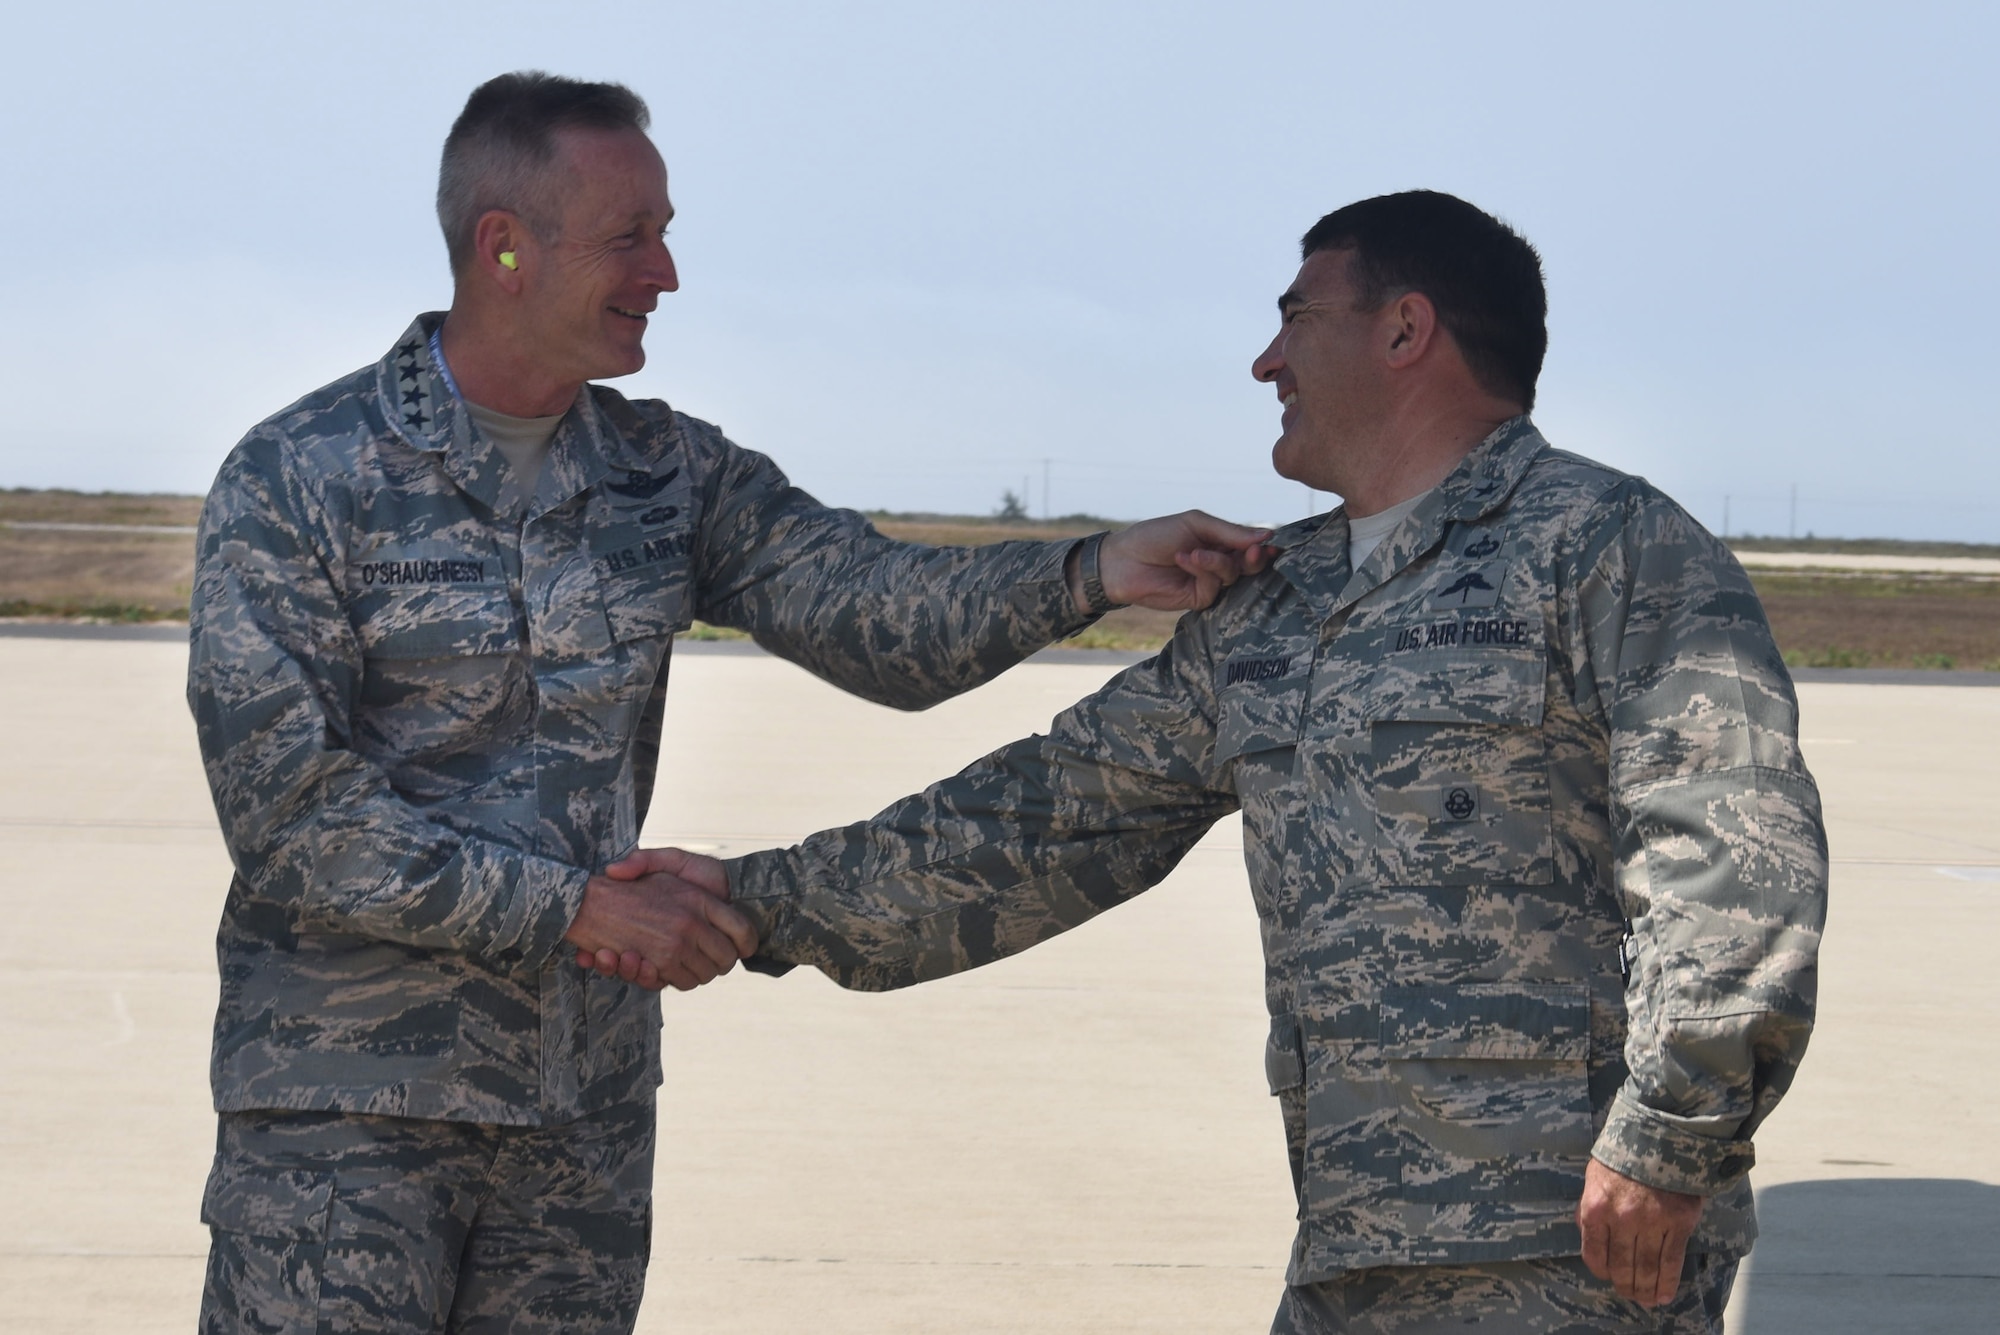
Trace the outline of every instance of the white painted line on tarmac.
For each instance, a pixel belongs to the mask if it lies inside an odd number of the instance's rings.
[[[1986,865],[1982,866],[1938,866],[1933,869],[1943,876],[1965,881],[1977,882],[2000,883],[2000,866]]]

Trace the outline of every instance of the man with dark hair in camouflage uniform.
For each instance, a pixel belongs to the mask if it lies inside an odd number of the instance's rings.
[[[573,968],[571,947],[642,951],[677,988],[710,980],[755,946],[746,922],[719,898],[660,877],[621,882],[591,872],[633,846],[654,782],[671,639],[695,617],[748,630],[769,649],[870,700],[917,709],[982,682],[1118,601],[1194,607],[1263,558],[1254,534],[1194,513],[1084,540],[945,550],[887,542],[855,513],[825,509],[708,423],[586,383],[639,370],[647,314],[678,279],[663,236],[673,209],[642,101],[622,86],[509,74],[476,90],[446,143],[437,202],[456,280],[451,312],[419,316],[381,362],[323,388],[255,428],[226,461],[203,513],[192,613],[189,694],[223,830],[236,866],[217,943],[222,979],[211,1072],[221,1128],[202,1213],[213,1237],[202,1320],[205,1331],[626,1331],[636,1316],[649,1244],[660,1012],[656,995]]]
[[[1275,1332],[1714,1331],[1752,1237],[1752,1134],[1788,1087],[1810,1033],[1827,867],[1817,793],[1798,750],[1795,694],[1751,584],[1725,548],[1648,483],[1550,447],[1528,418],[1546,342],[1539,258],[1501,222],[1448,195],[1413,192],[1354,203],[1313,227],[1275,339],[1252,368],[1284,404],[1276,470],[1346,500],[1342,509],[1280,529],[1273,567],[1181,622],[1170,645],[1030,736],[867,822],[729,864],[726,878],[771,960],[812,964],[853,988],[893,988],[973,967],[1034,945],[1162,879],[1215,820],[1239,808],[1267,963],[1269,1087],[1280,1100],[1299,1201],[1299,1228]],[[663,849],[612,870],[670,872],[720,886],[724,864]]]

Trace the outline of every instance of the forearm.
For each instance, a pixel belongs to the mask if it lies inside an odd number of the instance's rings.
[[[1009,542],[973,548],[926,548],[893,543],[870,531],[843,536],[846,558],[812,574],[790,571],[731,601],[722,618],[750,632],[760,645],[859,696],[900,709],[923,709],[992,679],[1043,647],[1082,628],[1092,619],[1077,612],[1063,570],[1072,542]]]
[[[295,917],[366,937],[495,957],[541,959],[555,950],[582,900],[584,870],[441,826],[397,796],[380,769],[350,752],[288,736],[290,729],[254,729],[208,757],[208,770],[225,839],[239,871],[261,898],[286,905]]]
[[[924,708],[990,679],[1033,652],[1089,623],[1071,598],[1063,567],[1076,542],[1005,542],[976,547],[932,547],[888,540],[856,512],[827,508],[790,484],[770,460],[715,437],[700,447],[712,452],[697,556],[698,618],[747,631],[763,646],[855,694],[897,708]]]
[[[846,987],[882,991],[958,973],[1010,956],[1075,927],[1164,879],[1221,811],[1205,803],[1124,813],[1104,812],[1086,827],[1058,828],[1030,813],[967,810],[977,777],[969,773],[891,807],[872,821],[814,835],[797,847],[749,855],[730,863],[731,902],[757,926],[761,959],[814,966]]]
[[[1634,936],[1627,984],[1629,1078],[1618,1096],[1594,1153],[1606,1165],[1649,1186],[1707,1196],[1735,1182],[1754,1161],[1753,1134],[1789,1087],[1807,1044],[1815,1011],[1817,949],[1824,919],[1827,863],[1816,792],[1807,777],[1781,770],[1747,769],[1677,780],[1631,795],[1631,837],[1639,850],[1619,879]]]
[[[742,858],[730,868],[734,901],[758,922],[765,958],[813,964],[850,987],[893,987],[979,966],[1051,937],[1138,893],[1166,876],[1213,822],[1236,808],[1235,794],[1212,784],[1212,726],[1203,691],[1208,669],[1196,626],[1184,623],[1173,644],[1151,661],[1132,667],[1054,721],[1049,734],[1020,740],[861,824],[819,833],[796,848]]]

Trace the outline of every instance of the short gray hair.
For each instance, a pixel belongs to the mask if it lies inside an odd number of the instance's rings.
[[[553,170],[557,155],[556,133],[564,129],[646,130],[651,119],[644,100],[621,84],[586,82],[531,70],[500,75],[475,89],[445,140],[439,175],[436,207],[453,273],[460,273],[471,259],[477,221],[486,211],[503,210],[517,214],[538,237],[552,237],[560,222],[562,183]]]

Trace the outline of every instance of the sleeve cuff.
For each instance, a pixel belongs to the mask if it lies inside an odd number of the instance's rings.
[[[1608,1119],[1593,1148],[1592,1157],[1622,1175],[1658,1189],[1705,1197],[1714,1196],[1741,1180],[1755,1162],[1754,1145],[1748,1140],[1718,1138],[1693,1131],[1670,1117],[1636,1102],[1622,1091],[1616,1096]]]
[[[764,850],[724,861],[730,889],[730,904],[746,917],[759,938],[758,958],[765,966],[778,962],[765,952],[782,949],[782,936],[798,893],[797,856],[793,849]]]
[[[509,892],[494,896],[491,911],[475,924],[475,932],[485,938],[479,952],[491,955],[513,953],[524,959],[538,962],[546,960],[563,947],[564,939],[581,906],[590,875],[587,871],[548,858],[521,856]]]

